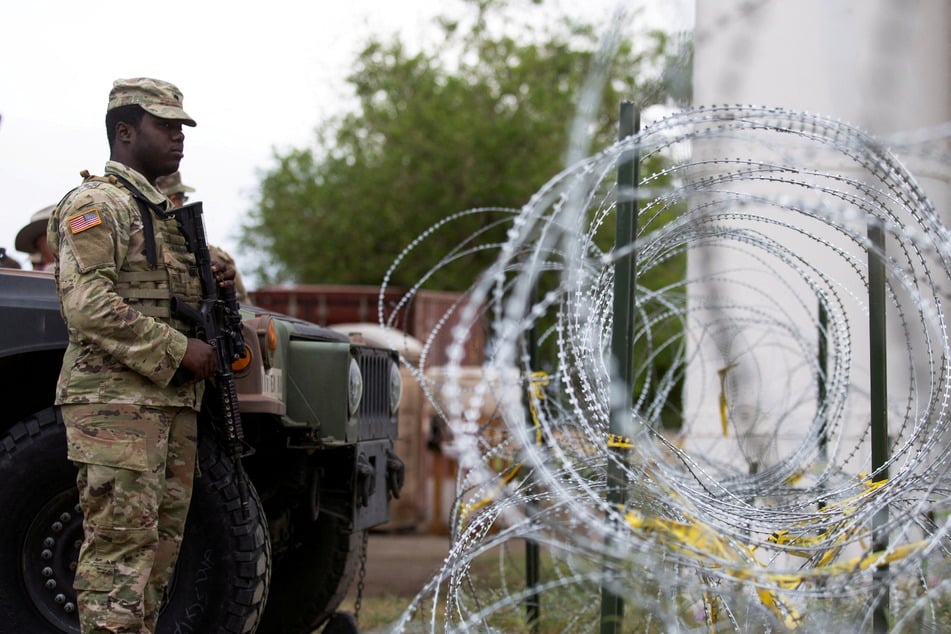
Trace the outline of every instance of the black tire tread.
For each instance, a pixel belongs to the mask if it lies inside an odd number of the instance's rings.
[[[43,430],[52,425],[62,424],[58,408],[51,407],[40,411],[29,417],[12,425],[0,442],[0,460],[7,459],[18,451],[24,441],[29,442],[35,439]]]
[[[218,505],[228,513],[232,533],[230,538],[237,547],[229,555],[237,563],[235,567],[236,576],[229,580],[232,587],[229,600],[233,604],[226,607],[229,617],[225,623],[217,624],[219,634],[241,634],[255,631],[262,617],[267,598],[271,567],[271,546],[265,516],[261,511],[260,501],[253,486],[248,485],[248,493],[253,499],[248,501],[249,517],[245,518],[242,511],[239,490],[235,482],[233,465],[220,446],[214,442],[201,442],[199,449],[201,477],[209,479],[210,487],[219,494]]]

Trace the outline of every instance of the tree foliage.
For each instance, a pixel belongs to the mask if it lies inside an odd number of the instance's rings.
[[[371,39],[361,51],[347,80],[356,97],[356,108],[319,126],[313,146],[274,154],[274,165],[263,173],[256,204],[242,230],[244,240],[267,258],[256,272],[265,282],[379,284],[391,263],[412,240],[441,219],[463,210],[481,207],[521,207],[537,189],[563,168],[568,136],[581,91],[599,45],[599,29],[567,18],[533,27],[532,20],[545,13],[544,3],[521,4],[514,15],[498,0],[466,2],[467,15],[458,20],[440,19],[442,38],[428,50],[411,51],[399,37]],[[591,133],[594,147],[609,145],[617,135],[617,104],[624,98],[645,106],[666,101],[662,78],[666,36],[657,33],[625,38],[612,58]],[[455,245],[487,222],[485,216],[474,215],[455,223],[437,242],[414,251],[414,258],[401,266],[391,285],[408,287],[423,276],[449,246]],[[439,278],[444,290],[466,288],[490,254],[473,254],[455,273]],[[515,24],[512,15],[524,16],[524,22]]]

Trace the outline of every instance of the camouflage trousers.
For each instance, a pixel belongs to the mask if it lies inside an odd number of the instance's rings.
[[[120,404],[70,404],[61,407],[67,433],[68,456],[78,467],[77,483],[84,520],[84,540],[80,550],[74,585],[82,634],[149,634],[154,633],[162,598],[178,557],[195,476],[197,445],[197,418],[193,409],[177,407],[150,407]]]

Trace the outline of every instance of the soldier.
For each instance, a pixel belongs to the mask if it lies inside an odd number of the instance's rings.
[[[53,260],[53,254],[48,244],[46,232],[48,220],[55,205],[50,205],[39,210],[32,215],[29,223],[20,230],[15,239],[15,248],[19,251],[28,254],[33,270],[45,271],[52,270]]]
[[[156,187],[169,198],[173,207],[178,208],[185,204],[188,199],[187,193],[194,193],[195,189],[182,183],[180,171],[176,171],[172,174],[160,177],[156,181]],[[237,302],[244,304],[248,302],[248,296],[240,274],[237,270],[234,258],[228,253],[222,249],[213,245],[208,245],[209,251],[213,259],[217,260],[235,270],[234,284]]]
[[[84,535],[74,581],[82,633],[154,633],[162,597],[178,556],[192,490],[196,462],[197,416],[203,393],[203,380],[214,375],[216,355],[208,344],[192,336],[190,327],[170,314],[170,297],[195,304],[201,293],[193,256],[184,248],[185,238],[168,214],[169,202],[155,187],[156,177],[176,171],[183,156],[183,125],[194,126],[195,122],[182,108],[182,94],[174,85],[153,78],[116,79],[109,96],[105,122],[111,155],[102,178],[83,172],[83,184],[66,194],[51,214],[47,236],[54,255],[57,290],[69,337],[55,396],[67,430],[68,456],[78,467],[77,482],[84,519]],[[230,285],[234,272],[216,263],[213,267],[219,285]]]
[[[177,208],[185,204],[188,199],[187,193],[194,193],[195,189],[182,183],[180,171],[177,171],[172,174],[160,177],[156,181],[156,187],[169,198],[173,206]]]

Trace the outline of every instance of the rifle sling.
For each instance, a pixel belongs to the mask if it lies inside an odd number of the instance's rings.
[[[153,220],[150,210],[155,212],[159,217],[166,221],[172,215],[160,206],[152,202],[124,177],[116,174],[112,174],[132,195],[135,199],[138,205],[143,224],[145,236],[145,242],[146,256],[149,263],[153,268],[157,268],[157,253]]]

